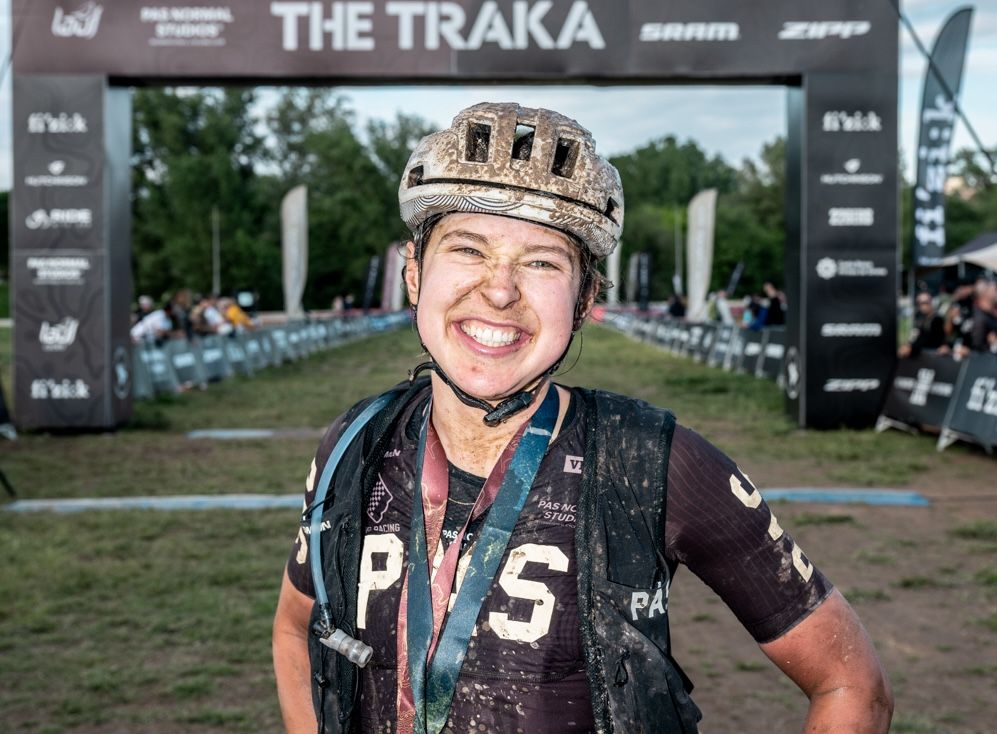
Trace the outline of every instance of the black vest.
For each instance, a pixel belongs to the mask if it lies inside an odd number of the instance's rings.
[[[586,446],[576,528],[578,607],[582,641],[596,727],[600,734],[655,732],[681,734],[696,733],[701,714],[688,695],[693,686],[670,655],[667,603],[672,570],[663,555],[668,461],[675,422],[674,414],[639,401],[605,392],[575,389],[585,413]],[[408,403],[427,383],[423,379],[407,390],[396,388],[398,396],[367,425],[345,454],[335,474],[324,511],[321,544],[325,580],[334,624],[354,637],[362,540],[362,510],[377,479],[378,462],[365,459],[383,455],[397,417]],[[312,694],[321,734],[354,732],[359,697],[357,667],[309,636],[309,647],[313,676]],[[366,401],[348,411],[347,424],[365,407]]]

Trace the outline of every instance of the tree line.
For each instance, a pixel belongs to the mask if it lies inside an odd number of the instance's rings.
[[[304,298],[306,308],[327,308],[337,294],[361,296],[369,259],[409,235],[399,218],[396,195],[399,176],[415,143],[435,126],[417,116],[398,114],[395,119],[370,121],[361,130],[349,99],[329,89],[287,88],[265,91],[242,88],[139,88],[133,93],[132,251],[135,292],[159,297],[184,286],[203,293],[211,288],[212,209],[219,210],[223,291],[255,290],[264,309],[282,306],[282,269],[279,206],[284,194],[299,183],[309,186],[309,273]],[[624,267],[631,252],[650,251],[652,259],[651,299],[665,299],[672,291],[676,236],[686,239],[685,207],[702,188],[718,188],[713,288],[723,288],[738,261],[746,263],[737,295],[759,290],[766,279],[781,285],[785,242],[785,142],[781,136],[764,145],[756,161],[745,159],[736,168],[718,156],[709,157],[696,143],[665,136],[612,159],[623,179],[627,208],[622,247]],[[966,188],[948,198],[946,230],[950,250],[982,232],[997,229],[997,185],[968,150],[954,155],[952,172],[962,177]],[[911,189],[905,182],[902,193],[902,237],[905,264],[909,262]],[[8,194],[0,192],[0,225],[6,225]],[[1,226],[0,243],[6,256],[8,227]]]

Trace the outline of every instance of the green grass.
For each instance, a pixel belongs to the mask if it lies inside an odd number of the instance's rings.
[[[997,542],[997,522],[988,520],[982,520],[970,524],[958,527],[951,532],[953,536],[961,539],[972,540],[977,540],[991,542]]]
[[[0,318],[8,318],[10,315],[10,309],[9,282],[4,281],[0,281]]]
[[[855,523],[854,517],[850,515],[832,514],[818,514],[805,512],[796,516],[793,521],[794,526],[851,524]]]
[[[855,603],[888,601],[892,598],[886,592],[880,589],[866,589],[856,588],[842,592],[849,602]]]

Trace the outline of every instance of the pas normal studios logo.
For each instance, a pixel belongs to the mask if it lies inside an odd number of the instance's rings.
[[[51,26],[51,33],[58,37],[69,38],[74,37],[88,40],[94,38],[98,31],[103,8],[100,4],[91,1],[85,3],[74,11],[66,11],[61,6],[55,9]]]
[[[872,260],[838,260],[828,257],[819,259],[815,267],[816,273],[821,279],[828,280],[838,277],[885,277],[890,273],[886,266],[877,266]]]

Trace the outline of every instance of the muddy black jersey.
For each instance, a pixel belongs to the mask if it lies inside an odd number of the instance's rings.
[[[490,593],[484,600],[460,675],[447,729],[454,732],[576,732],[594,730],[578,622],[574,531],[584,452],[584,414],[572,407],[560,433],[548,449],[511,538]],[[760,643],[777,637],[807,615],[831,591],[829,583],[781,528],[751,483],[724,454],[693,432],[678,426],[673,441],[669,467],[665,554],[670,563],[683,563],[714,589]],[[374,649],[373,661],[362,671],[362,731],[394,732],[395,711],[396,624],[409,535],[419,417],[427,402],[419,399],[406,410],[385,455],[365,511],[365,532],[358,589],[357,636]],[[484,480],[450,467],[450,498],[442,536],[446,545],[463,523]],[[307,561],[307,535],[301,531],[288,562],[288,575],[297,589],[314,596]],[[311,501],[313,484],[339,433],[335,425],[321,445],[309,478],[306,503]],[[469,561],[476,528],[472,524],[463,544],[455,587]]]

